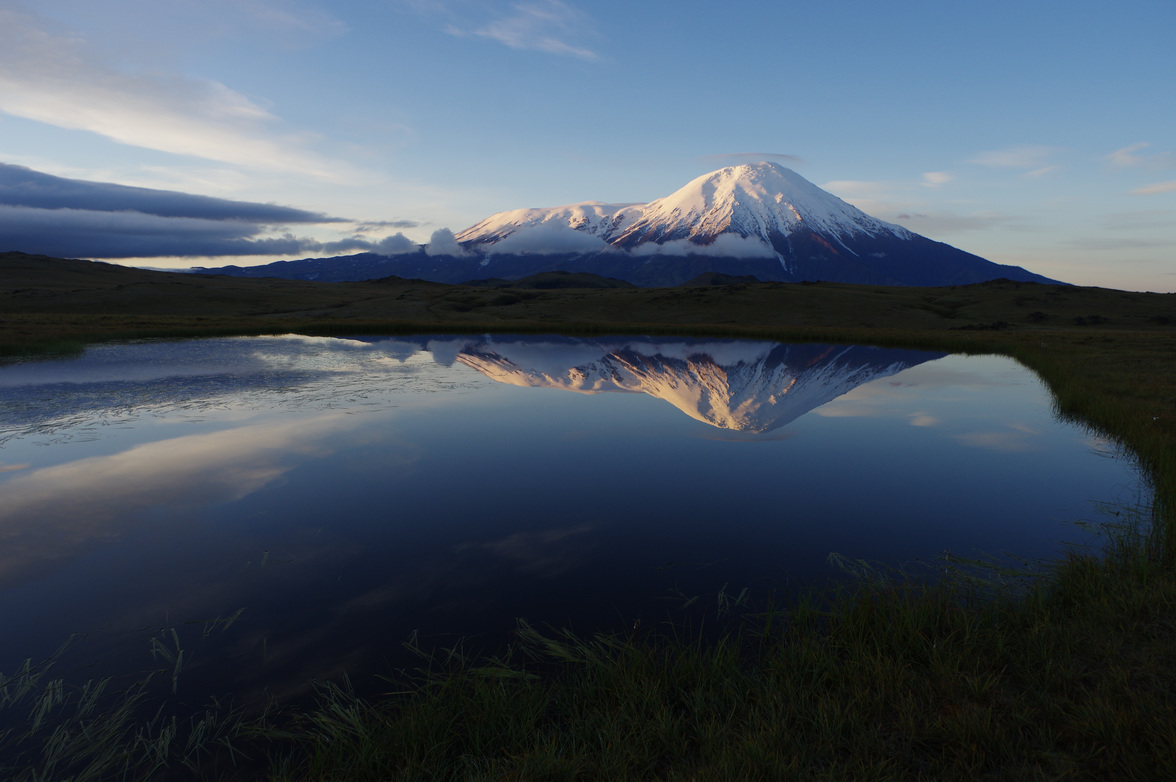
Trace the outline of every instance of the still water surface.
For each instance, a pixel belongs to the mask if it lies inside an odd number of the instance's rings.
[[[189,661],[182,681],[194,692],[298,694],[312,678],[364,677],[404,662],[399,646],[415,630],[424,645],[498,646],[520,617],[588,633],[665,619],[690,597],[748,590],[755,599],[785,596],[836,575],[830,552],[918,569],[942,553],[1008,552],[1024,558],[1055,557],[1069,545],[1098,543],[1076,522],[1097,517],[1093,503],[1120,500],[1138,489],[1138,475],[1109,444],[1053,417],[1048,393],[1036,377],[1010,359],[857,347],[739,341],[446,335],[411,338],[330,339],[291,336],[101,345],[74,359],[0,365],[0,672],[49,653],[73,633],[89,633],[87,654],[112,671],[150,668],[149,637],[177,627]],[[201,623],[245,609],[229,630]]]

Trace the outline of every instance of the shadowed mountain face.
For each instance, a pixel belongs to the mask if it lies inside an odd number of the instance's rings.
[[[454,359],[497,381],[518,386],[555,388],[582,393],[639,392],[667,401],[692,418],[720,428],[751,433],[770,432],[861,385],[944,355],[920,351],[868,347],[733,341],[657,341],[645,339],[543,339],[539,341],[487,337],[461,345]]]

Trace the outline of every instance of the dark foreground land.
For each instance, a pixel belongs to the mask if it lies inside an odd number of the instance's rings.
[[[893,288],[831,284],[733,284],[654,289],[564,287],[589,283],[555,275],[511,286],[449,286],[401,280],[327,284],[166,274],[84,262],[0,254],[0,355],[17,356],[74,350],[94,340],[294,332],[322,334],[471,332],[666,333],[868,343],[1011,355],[1034,370],[1050,385],[1059,412],[1129,447],[1155,485],[1154,505],[1108,509],[1106,552],[1050,564],[1039,576],[975,582],[954,567],[933,587],[893,573],[788,605],[738,607],[724,642],[702,643],[685,628],[646,628],[631,637],[579,638],[521,627],[517,646],[491,662],[436,657],[431,672],[397,680],[383,701],[362,703],[337,686],[324,686],[318,710],[260,716],[219,713],[168,723],[166,694],[153,721],[126,705],[140,690],[123,690],[86,712],[82,687],[31,672],[0,674],[0,709],[26,709],[37,729],[0,737],[0,775],[22,778],[503,779],[1176,779],[1176,295],[1006,282],[944,288]]]
[[[107,264],[0,253],[0,352],[39,352],[60,344],[146,336],[200,336],[218,333],[334,332],[423,330],[476,331],[668,332],[760,336],[771,333],[893,341],[937,335],[965,344],[984,342],[995,333],[1002,344],[1028,341],[1044,333],[1059,334],[1066,342],[1096,340],[1105,334],[1176,335],[1176,295],[1135,293],[1103,289],[1002,281],[944,288],[911,288],[822,283],[697,284],[670,288],[605,287],[609,281],[587,275],[548,274],[516,283],[453,285],[389,278],[373,281],[332,283],[208,276],[139,270]]]

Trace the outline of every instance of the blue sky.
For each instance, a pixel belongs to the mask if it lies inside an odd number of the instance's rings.
[[[60,247],[72,235],[113,249],[124,236],[140,255],[124,261],[157,267],[249,263],[424,243],[439,229],[458,231],[497,211],[586,201],[643,202],[669,194],[695,177],[734,162],[773,159],[867,212],[988,258],[1074,283],[1137,290],[1176,291],[1176,4],[1170,0],[990,2],[739,2],[568,0],[166,0],[0,0],[0,243],[29,251]],[[168,210],[141,205],[152,195],[129,187],[173,191]],[[24,203],[32,184],[59,202]]]

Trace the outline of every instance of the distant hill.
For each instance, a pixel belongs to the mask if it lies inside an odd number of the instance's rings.
[[[552,271],[539,273],[515,280],[510,280],[495,278],[471,281],[466,284],[476,287],[549,290],[562,289],[583,289],[628,288],[636,287],[631,283],[613,278],[606,278],[590,273],[576,273],[565,271]]]

